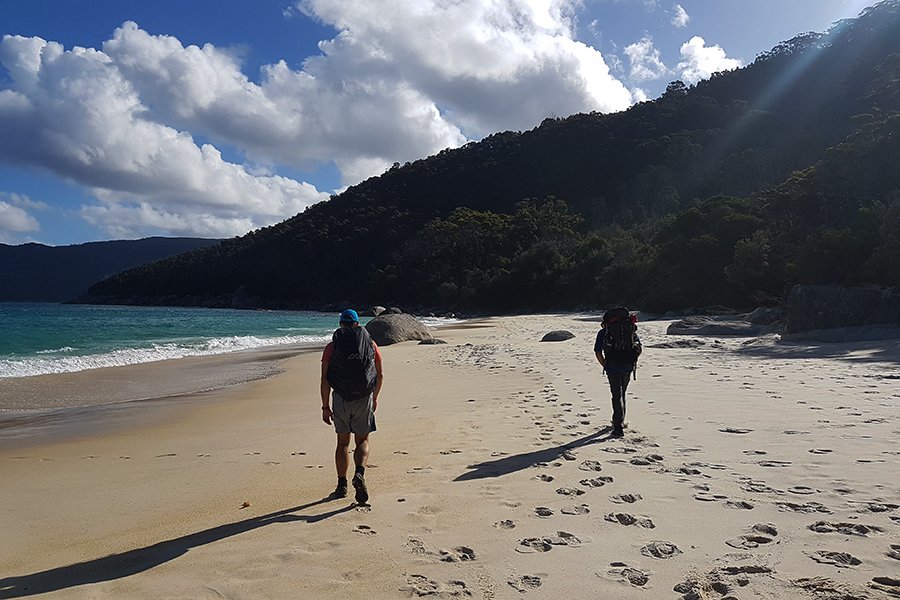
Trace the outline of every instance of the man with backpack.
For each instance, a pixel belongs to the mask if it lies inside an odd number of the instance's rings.
[[[595,355],[607,375],[612,397],[612,437],[622,437],[626,407],[626,392],[630,378],[635,373],[637,360],[641,353],[642,347],[637,332],[636,315],[632,314],[624,307],[617,307],[607,311],[604,315],[594,346]]]
[[[322,405],[322,419],[327,424],[334,424],[337,437],[335,460],[338,479],[337,487],[331,496],[338,498],[346,497],[348,489],[347,474],[349,467],[349,448],[351,433],[355,439],[354,457],[355,471],[352,481],[357,504],[366,504],[369,496],[364,476],[369,454],[368,435],[375,430],[375,413],[383,379],[381,356],[377,346],[365,328],[359,326],[358,314],[352,308],[341,312],[338,328],[323,353],[320,386]]]

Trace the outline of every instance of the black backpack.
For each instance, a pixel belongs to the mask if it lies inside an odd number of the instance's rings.
[[[635,317],[624,307],[618,307],[608,310],[603,317],[603,323],[605,323],[605,332],[602,347],[604,356],[607,361],[615,363],[635,363],[642,350],[641,345],[636,335],[637,326]]]
[[[375,353],[371,337],[364,327],[342,328],[335,331],[333,338],[333,351],[327,373],[327,379],[332,388],[345,400],[349,401],[366,397],[375,390],[377,377],[375,365]]]

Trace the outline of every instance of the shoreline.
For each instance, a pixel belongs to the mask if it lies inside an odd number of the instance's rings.
[[[319,352],[325,344],[311,343],[255,349],[209,356],[188,357],[122,366],[106,367],[75,372],[1,379],[0,386],[4,400],[0,410],[0,449],[24,448],[96,434],[160,418],[152,413],[159,411],[168,413],[196,403],[220,390],[274,377],[284,373],[283,362],[295,356]]]

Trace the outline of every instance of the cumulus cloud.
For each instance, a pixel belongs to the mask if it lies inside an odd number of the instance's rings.
[[[347,186],[382,171],[396,161],[413,160],[502,129],[529,129],[550,114],[622,110],[632,103],[632,94],[610,71],[600,52],[574,39],[574,12],[580,0],[300,0],[287,9],[286,16],[305,15],[337,29],[335,37],[319,43],[320,52],[295,68],[296,56],[263,67],[256,82],[247,77],[236,54],[211,44],[186,46],[171,35],[154,35],[127,21],[99,48],[63,48],[60,44],[35,37],[5,36],[0,44],[0,60],[13,82],[0,91],[0,162],[42,167],[90,189],[97,203],[82,207],[83,217],[117,235],[141,235],[147,231],[199,235],[233,235],[281,220],[326,197],[312,185],[276,175],[279,165],[305,171],[333,161]],[[242,157],[249,167],[222,158],[224,148]]]
[[[624,50],[630,64],[629,73],[629,79],[636,81],[647,81],[659,79],[665,75],[668,70],[661,59],[659,50],[654,47],[652,40],[649,36],[645,36],[638,42],[628,45]]]
[[[741,67],[743,62],[739,59],[728,58],[724,50],[719,45],[707,46],[703,37],[695,36],[682,45],[680,50],[682,59],[678,64],[677,68],[683,80],[688,83],[694,83],[711,75],[716,72],[731,70]]]
[[[19,234],[40,231],[40,225],[37,219],[28,210],[41,210],[46,209],[46,205],[42,203],[33,201],[27,197],[16,194],[10,194],[0,193],[0,239],[13,240],[11,234]]]
[[[674,14],[671,22],[674,26],[678,28],[685,28],[690,20],[690,17],[684,8],[680,4],[676,4],[674,8]]]

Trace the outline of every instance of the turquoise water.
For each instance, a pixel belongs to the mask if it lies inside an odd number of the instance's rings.
[[[282,345],[326,342],[337,325],[338,315],[308,312],[274,311],[246,311],[218,309],[162,307],[137,307],[12,303],[0,303],[0,378],[79,371],[93,368],[134,364],[190,356],[200,356]]]

